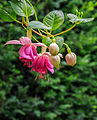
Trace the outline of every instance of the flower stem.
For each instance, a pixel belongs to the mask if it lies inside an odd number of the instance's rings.
[[[41,43],[35,38],[32,34],[33,39],[39,43]]]
[[[39,33],[33,29],[30,29],[35,33],[39,35],[39,36],[46,37],[46,36]],[[27,27],[26,23],[25,26]]]
[[[36,21],[38,21],[38,19],[36,11],[34,7],[29,0],[26,0],[30,5],[31,6],[33,10],[35,15]],[[40,30],[38,28],[39,33],[41,34]]]
[[[78,22],[73,25],[73,26],[66,30],[60,33],[53,35],[56,36],[57,36],[69,31],[75,27],[78,23]]]
[[[65,43],[63,43],[66,47],[67,48],[67,52],[70,53],[71,53],[71,50],[69,46]]]
[[[26,22],[29,23],[28,15],[27,10],[27,6],[25,0],[24,1],[26,14]]]
[[[33,6],[30,2],[29,0],[26,0],[30,5],[31,6],[33,10],[35,15],[36,21],[38,21],[37,15],[35,10]]]

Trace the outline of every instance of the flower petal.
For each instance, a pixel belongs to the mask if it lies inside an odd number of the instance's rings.
[[[3,45],[12,44],[21,44],[20,41],[16,40],[12,40],[7,42]]]
[[[32,59],[30,56],[25,54],[25,50],[27,46],[25,45],[21,47],[19,51],[20,56],[27,59]]]
[[[31,44],[31,40],[27,37],[21,37],[19,40],[21,44],[26,45]]]
[[[31,45],[31,52],[33,52],[33,55],[36,56],[37,56],[37,53],[36,46]]]
[[[53,74],[54,74],[54,70],[50,68],[46,68]]]
[[[46,44],[41,43],[31,43],[34,44],[36,46],[48,47],[45,45]]]

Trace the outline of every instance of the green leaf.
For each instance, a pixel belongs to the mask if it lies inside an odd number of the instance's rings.
[[[89,22],[95,19],[93,18],[80,18],[73,14],[67,14],[67,15],[70,20],[70,22],[74,23],[79,22],[83,22],[84,23]]]
[[[55,10],[47,14],[43,20],[43,22],[46,26],[51,27],[52,30],[54,30],[60,27],[60,25],[62,25],[64,21],[64,15],[62,11]]]
[[[15,109],[14,111],[15,113],[19,113],[21,115],[25,115],[25,111],[24,113],[23,111],[19,109]]]
[[[94,18],[86,18],[82,19],[78,19],[75,21],[85,22],[83,23],[89,22],[94,20]]]
[[[62,48],[64,42],[64,38],[62,37],[55,37],[56,42],[60,49]]]
[[[0,9],[0,15],[1,19],[7,22],[11,22],[16,20],[16,15],[10,6],[6,7],[4,9]]]
[[[49,46],[52,42],[52,40],[48,37],[46,37],[42,39],[42,44],[43,42],[46,46],[50,47]]]
[[[35,29],[47,29],[48,30],[52,28],[50,27],[48,27],[41,22],[39,21],[31,21],[28,25],[27,29],[32,29],[30,28]]]
[[[26,17],[26,15],[25,4],[22,2],[12,2],[10,1],[11,6],[16,14],[20,16]],[[34,13],[33,8],[32,10],[31,6],[27,3],[26,2],[27,8],[28,17],[33,15]]]

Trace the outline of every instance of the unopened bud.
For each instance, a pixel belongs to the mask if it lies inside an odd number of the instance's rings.
[[[59,51],[59,48],[57,44],[56,43],[52,43],[51,45],[50,43],[49,49],[49,53],[50,51],[51,55],[57,55]]]
[[[53,66],[58,68],[60,63],[60,58],[57,54],[56,56],[50,56],[49,59],[51,63]]]
[[[70,53],[68,53],[65,57],[67,64],[71,65],[69,66],[74,66],[76,63],[76,54],[72,52]]]

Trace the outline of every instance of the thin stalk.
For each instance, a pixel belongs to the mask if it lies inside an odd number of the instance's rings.
[[[15,19],[10,15],[9,15],[14,21],[20,24],[21,24],[23,23]]]
[[[26,0],[30,5],[31,6],[33,10],[35,15],[36,21],[38,21],[37,15],[35,10],[33,6],[29,0]]]
[[[28,15],[27,10],[27,6],[25,0],[24,1],[26,14],[26,22],[29,23]]]
[[[57,36],[69,31],[75,27],[78,23],[75,23],[73,26],[66,30],[60,33],[54,35],[52,36]]]
[[[33,29],[31,29],[31,30],[40,36],[44,37],[48,37],[39,33]]]
[[[22,24],[22,27],[27,31],[26,27]]]
[[[26,0],[30,5],[31,6],[33,10],[35,15],[36,21],[38,21],[38,19],[36,11],[34,7],[29,0]],[[38,28],[39,33],[41,34],[40,30]]]
[[[31,29],[32,31],[40,36],[44,37],[48,37],[39,33],[33,29]],[[25,26],[27,26],[26,23]]]
[[[41,43],[35,38],[32,34],[33,39],[39,43]]]
[[[51,34],[46,32],[42,30],[40,31],[48,35],[49,35]]]
[[[66,47],[67,48],[67,52],[70,53],[71,53],[71,50],[69,46],[65,43],[63,43]]]

